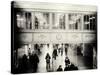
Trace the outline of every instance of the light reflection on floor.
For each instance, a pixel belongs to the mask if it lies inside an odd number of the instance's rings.
[[[49,55],[52,56],[53,49],[52,45],[51,43],[48,49],[47,45],[44,45],[42,49],[41,48],[42,53],[39,58],[40,60],[39,64],[38,65],[38,71],[36,72],[47,72],[46,69],[46,62],[45,57],[47,53],[51,54]],[[83,56],[77,56],[74,50],[72,50],[69,46],[68,50],[68,54],[67,55],[70,60],[70,62],[71,62],[75,65],[80,69],[86,69],[85,64],[84,66],[84,61],[82,57]],[[52,58],[51,56],[51,71],[56,71],[59,65],[62,65],[63,70],[65,66],[65,61],[64,63],[65,59],[65,52],[64,50],[62,57],[61,54],[58,54],[57,59],[55,60],[53,59]],[[52,61],[53,60],[53,62]]]

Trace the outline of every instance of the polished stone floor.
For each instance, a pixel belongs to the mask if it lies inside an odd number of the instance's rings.
[[[88,69],[92,66],[87,64],[92,64],[92,62],[85,60],[87,58],[81,55],[77,55],[75,51],[70,48],[68,48],[68,52],[67,55],[71,63],[72,63],[76,66],[77,66],[79,70],[80,70]],[[47,72],[46,67],[46,60],[45,59],[46,53],[47,53],[51,54],[49,55],[52,56],[52,50],[49,50],[53,48],[47,49],[47,47],[43,47],[41,50],[41,55],[39,57],[40,61],[38,65],[38,68],[37,72]],[[65,60],[66,54],[65,56],[65,52],[64,50],[62,57],[60,53],[59,52],[56,60],[51,58],[51,64],[50,62],[51,66],[50,64],[51,68],[51,71],[56,71],[59,65],[62,65],[63,70],[65,66]]]
[[[63,71],[65,67],[65,60],[66,54],[64,49],[63,51],[63,55],[60,55],[62,54],[58,52],[58,55],[55,61],[54,57],[53,59],[52,56],[53,50],[52,46],[49,46],[49,48],[45,45],[41,48],[40,52],[41,51],[40,55],[38,55],[39,59],[38,68],[37,67],[37,72],[41,73],[42,72],[48,72],[46,69],[46,62],[45,57],[47,53],[49,53],[51,57],[50,62],[50,68],[49,72],[54,72],[58,70],[56,69],[60,66],[58,65],[62,65],[62,67]],[[68,49],[67,56],[72,64],[74,64],[77,68],[78,66],[78,70],[90,69],[94,68],[91,66],[93,66],[93,62],[90,57],[85,57],[81,55],[77,55],[77,52],[76,51],[69,47]],[[30,65],[30,63],[28,63],[27,67],[28,65],[28,69],[24,72],[28,73],[32,73],[33,71],[33,70]],[[18,69],[19,71],[22,69]]]

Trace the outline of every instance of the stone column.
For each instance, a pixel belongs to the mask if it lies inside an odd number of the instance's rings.
[[[32,18],[31,16],[32,27],[31,25],[32,29],[35,29],[35,16],[34,12],[31,12]]]
[[[49,27],[51,30],[53,25],[52,24],[52,13],[49,13]]]
[[[54,26],[58,28],[59,26],[58,27],[59,23],[59,14],[58,13],[54,13],[54,18],[55,16],[54,20],[55,18],[54,22],[55,20],[54,25]]]
[[[25,30],[26,28],[26,23],[25,12],[23,12],[23,24]]]
[[[81,18],[81,29],[83,32],[84,28],[84,15],[82,13]]]
[[[65,30],[68,30],[69,28],[69,18],[68,14],[65,14]]]
[[[85,50],[85,43],[83,43],[83,47],[82,45],[83,49],[83,51],[82,52],[84,57],[85,53],[84,54]]]

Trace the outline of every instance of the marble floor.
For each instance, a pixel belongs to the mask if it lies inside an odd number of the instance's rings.
[[[77,66],[79,70],[87,69],[88,67],[88,66],[84,65],[88,63],[85,63],[84,58],[83,56],[79,55],[77,55],[75,51],[70,48],[68,48],[68,52],[67,55],[71,63],[72,63],[76,66]],[[51,54],[49,55],[52,56],[52,50],[53,52],[52,47],[49,47],[49,50],[45,45],[41,50],[41,55],[39,57],[40,63],[39,61],[38,68],[37,72],[47,72],[46,67],[46,60],[45,59],[46,53],[47,53]],[[60,53],[58,53],[58,55],[56,59],[56,60],[51,57],[50,62],[51,60],[50,67],[51,71],[56,71],[59,65],[62,65],[63,70],[65,66],[65,60],[66,54],[65,56],[65,52],[64,50],[62,57]]]

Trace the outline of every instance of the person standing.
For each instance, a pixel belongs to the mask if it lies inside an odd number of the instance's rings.
[[[56,56],[58,56],[57,53],[57,49],[54,49],[53,53],[53,57],[56,61]]]
[[[68,49],[68,44],[65,44],[65,54],[67,57]]]
[[[32,67],[34,73],[35,72],[37,71],[37,69],[39,61],[39,59],[36,53],[35,54],[33,53],[34,54],[30,55],[29,59],[31,67]]]
[[[22,67],[22,72],[26,72],[27,70],[27,64],[28,60],[26,54],[24,54],[22,58],[22,65],[21,63]]]
[[[46,60],[46,68],[48,72],[50,69],[50,60],[51,58],[48,52],[45,58]]]
[[[65,59],[65,65],[68,66],[66,65],[70,64],[70,62],[67,56]]]
[[[61,48],[61,57],[63,54],[63,45]]]
[[[33,55],[33,62],[34,60],[33,64],[34,68],[34,72],[38,72],[37,71],[39,60],[39,58],[36,53]]]

